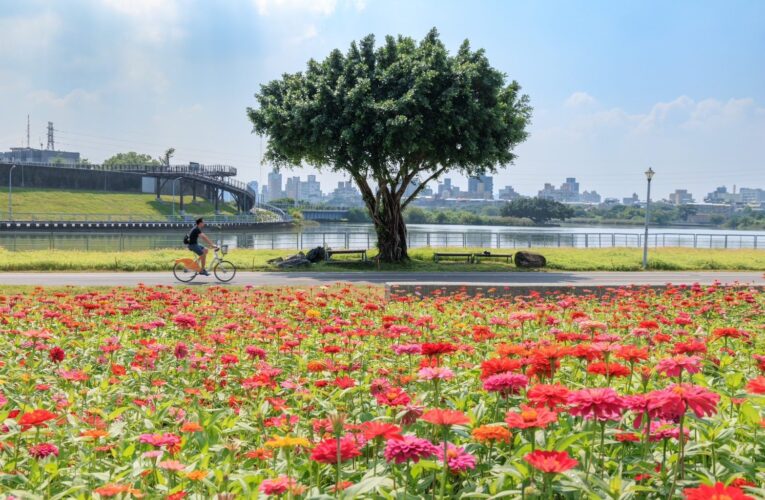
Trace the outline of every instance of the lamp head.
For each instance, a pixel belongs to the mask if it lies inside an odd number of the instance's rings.
[[[653,177],[655,172],[649,166],[649,168],[645,173],[646,177],[649,182],[651,181]]]

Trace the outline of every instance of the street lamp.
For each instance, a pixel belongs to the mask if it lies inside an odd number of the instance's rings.
[[[650,167],[645,173],[647,181],[647,192],[645,214],[645,224],[644,241],[643,256],[642,267],[644,270],[647,269],[648,236],[649,221],[650,199],[651,181],[653,177],[655,172]]]
[[[13,164],[9,170],[9,174],[8,197],[8,203],[9,221],[12,221],[13,216],[12,209],[12,174],[13,170],[19,165]]]
[[[182,180],[183,177],[179,177],[175,179],[174,179],[172,183],[172,212],[173,218],[175,215],[175,186],[176,182]]]

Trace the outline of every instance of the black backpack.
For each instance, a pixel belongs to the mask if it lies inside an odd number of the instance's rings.
[[[185,245],[189,245],[190,243],[190,235],[188,232],[183,238],[183,244]]]

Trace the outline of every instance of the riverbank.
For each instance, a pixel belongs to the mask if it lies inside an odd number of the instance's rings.
[[[121,252],[89,252],[60,250],[11,252],[0,249],[0,271],[170,271],[175,258],[189,257],[189,252],[182,250],[156,250]],[[765,252],[756,250],[727,250],[672,248],[660,248],[649,251],[649,269],[672,271],[717,270],[765,271]],[[548,259],[548,270],[571,271],[641,271],[641,249],[625,248],[603,249],[540,248],[531,250],[541,253]],[[378,266],[372,261],[365,263],[348,259],[335,263],[321,263],[308,268],[312,271],[339,271],[343,270],[436,272],[449,271],[521,272],[512,264],[501,261],[486,260],[473,264],[462,261],[443,261],[436,264],[433,260],[433,252],[442,250],[431,248],[410,249],[411,261],[405,264],[382,264]],[[283,250],[266,250],[234,249],[226,258],[234,263],[240,270],[257,271],[284,271],[266,263],[270,259],[291,255],[295,251]],[[451,251],[463,253],[472,252],[481,253],[484,249],[470,249],[458,248]],[[370,251],[370,260],[376,252]]]

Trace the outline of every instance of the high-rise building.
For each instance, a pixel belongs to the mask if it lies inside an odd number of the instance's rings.
[[[742,187],[739,192],[741,199],[742,203],[751,204],[756,204],[765,203],[765,190],[760,188],[750,188]]]
[[[356,188],[353,182],[349,181],[338,182],[337,188],[329,195],[329,204],[336,206],[358,206],[362,204],[362,200],[360,192]]]
[[[308,175],[307,180],[300,182],[299,195],[297,199],[313,203],[319,203],[322,201],[323,195],[321,191],[320,182],[316,180],[316,175]]]
[[[477,177],[470,177],[468,180],[468,190],[467,194],[469,198],[493,199],[493,176],[482,175]]]
[[[296,201],[301,199],[300,186],[301,182],[299,176],[295,176],[287,178],[284,195],[285,197]]]
[[[669,195],[669,200],[672,204],[677,205],[683,205],[691,203],[695,203],[693,197],[686,189],[677,189]]]
[[[511,201],[517,199],[521,197],[521,195],[515,191],[513,187],[508,185],[499,190],[498,197],[501,200]]]
[[[282,188],[282,174],[276,170],[272,170],[268,175],[268,200],[272,201],[284,197],[284,194]]]

